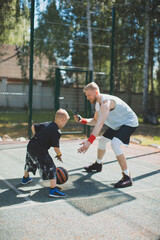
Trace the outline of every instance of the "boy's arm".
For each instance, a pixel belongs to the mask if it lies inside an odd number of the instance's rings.
[[[62,162],[63,162],[62,159],[61,155],[62,156],[60,149],[58,147],[54,147],[54,149],[57,155],[56,154],[56,158]]]
[[[36,133],[34,125],[32,125],[31,129],[34,136]]]

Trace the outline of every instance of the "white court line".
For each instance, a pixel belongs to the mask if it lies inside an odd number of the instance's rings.
[[[33,204],[36,203],[32,201],[28,196],[24,196],[24,194],[18,189],[7,180],[2,176],[0,174],[0,180],[2,180],[7,186],[13,190],[19,195],[25,199],[29,204]]]
[[[112,194],[113,193],[106,194],[102,194],[98,196],[83,197],[75,198],[77,197],[68,199],[67,197],[62,199],[57,199],[57,201],[55,201],[54,202],[55,198],[53,198],[53,201],[48,202],[44,202],[42,203],[38,202],[34,202],[28,197],[24,197],[29,200],[25,200],[31,204],[23,205],[17,205],[5,207],[1,207],[0,210],[1,211],[11,209],[17,209],[34,206],[48,205],[52,204],[61,203],[67,202],[80,201],[88,199],[95,199],[110,196],[114,196],[123,195],[128,194],[126,195],[137,193],[144,192],[148,192],[160,190],[160,186],[159,188],[157,187],[158,188],[142,189],[136,190],[125,192],[120,192]],[[22,194],[22,193],[11,184],[14,188],[12,188],[13,190]],[[6,180],[5,180],[5,181],[9,182]]]

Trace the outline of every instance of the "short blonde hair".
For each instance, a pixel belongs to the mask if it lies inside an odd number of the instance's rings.
[[[55,115],[55,119],[59,119],[64,118],[69,119],[70,117],[68,113],[65,109],[60,108],[59,111],[58,109]]]
[[[89,90],[97,90],[99,93],[99,88],[97,84],[94,82],[92,82],[88,84],[83,88],[83,92],[85,92]]]

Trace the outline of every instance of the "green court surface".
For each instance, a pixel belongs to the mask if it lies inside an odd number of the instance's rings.
[[[61,148],[64,164],[54,159],[55,153],[51,148],[50,153],[54,160],[57,166],[62,166],[68,170],[69,176],[69,180],[64,184],[59,186],[63,192],[69,195],[64,199],[54,199],[48,197],[48,187],[45,187],[41,184],[38,171],[33,177],[33,181],[26,186],[20,184],[23,173],[27,141],[20,143],[16,142],[0,144],[0,240],[38,240],[42,239],[47,240],[55,239],[62,240],[123,240],[160,240],[160,152],[157,148],[140,146],[132,143],[129,147],[123,147],[123,151],[127,157],[128,165],[132,175],[134,183],[132,187],[121,189],[117,189],[113,188],[113,184],[122,178],[120,168],[109,144],[104,158],[103,171],[99,173],[86,173],[83,169],[84,166],[89,164],[96,160],[96,152],[98,144],[97,139],[85,154],[78,154],[77,151],[82,140],[63,140],[61,143]]]

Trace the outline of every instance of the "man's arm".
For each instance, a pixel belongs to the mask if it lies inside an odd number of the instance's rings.
[[[87,119],[85,120],[87,120],[87,124],[85,125],[94,126],[95,126],[97,122],[98,118],[98,112],[96,111],[93,118]]]
[[[115,101],[109,100],[104,101],[101,105],[101,114],[98,119],[96,124],[91,134],[91,135],[95,135],[93,136],[97,137],[101,130],[108,116],[111,109],[114,109],[116,104],[115,105]]]
[[[98,135],[102,128],[109,114],[109,111],[115,108],[116,104],[114,101],[110,100],[105,100],[101,105],[101,114],[98,119],[96,124],[91,134],[91,135],[88,140],[81,143],[80,145],[84,145],[82,147],[78,149],[78,152],[81,153],[85,153]]]
[[[78,116],[82,117],[80,115],[76,116],[78,115],[74,115],[74,118],[76,122],[77,122],[91,126],[95,126],[97,122],[98,118],[98,112],[96,111],[93,118],[81,118],[80,121]]]

